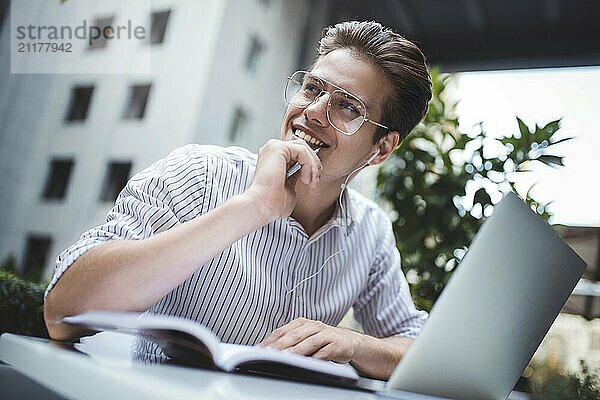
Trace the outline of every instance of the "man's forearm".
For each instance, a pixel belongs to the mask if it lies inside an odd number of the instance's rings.
[[[373,378],[386,380],[388,379],[398,363],[406,353],[413,341],[412,339],[398,336],[379,339],[368,335],[358,334],[362,336],[361,341],[361,345],[357,347],[354,356],[351,361],[351,364],[362,373]]]
[[[45,300],[44,313],[50,335],[56,339],[64,339],[79,335],[81,332],[57,321],[64,316],[76,314],[91,309],[101,309],[143,311],[149,307],[194,273],[197,269],[236,240],[268,223],[273,219],[269,210],[264,208],[250,191],[229,200],[213,210],[186,223],[143,240],[118,240],[105,243],[94,248],[77,260],[63,275]]]

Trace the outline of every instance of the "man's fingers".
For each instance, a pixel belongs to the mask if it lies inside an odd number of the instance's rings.
[[[301,181],[306,184],[314,184],[318,181],[322,167],[322,163],[318,156],[310,146],[303,140],[294,140],[285,143],[289,143],[290,157],[290,161],[297,161],[302,167],[299,172]]]
[[[294,325],[291,324],[297,324],[296,321],[298,320],[294,320],[289,323],[283,326],[276,329],[267,336],[258,346],[264,347],[268,346],[275,342],[280,338],[284,336],[289,330],[293,329]]]
[[[275,346],[272,345],[277,342],[299,328],[301,328],[306,325],[311,325],[317,321],[313,321],[303,318],[298,318],[281,327],[276,329],[266,338],[259,345],[263,347],[270,346],[282,349],[287,347],[280,348],[281,344],[289,340],[289,338]],[[302,330],[292,333],[292,337],[299,337]],[[307,333],[309,330],[310,332],[318,330],[316,327],[307,329]]]
[[[304,326],[296,328],[290,331],[285,335],[281,337],[276,341],[270,344],[270,347],[281,350],[291,350],[295,346],[300,343],[306,340],[319,332],[320,331],[313,326]]]
[[[300,178],[304,183],[315,187],[319,179],[319,169],[322,168],[320,160],[307,143],[301,140],[293,141],[284,141],[272,139],[260,148],[256,167],[250,191],[259,199],[266,213],[275,218],[279,218],[289,216],[295,206],[295,186]],[[297,162],[303,166],[300,172],[295,174],[291,179],[287,179],[287,170]]]
[[[318,181],[322,167],[322,163],[318,156],[310,146],[303,140],[299,139],[287,141],[283,141],[271,139],[261,148],[259,154],[264,155],[276,152],[282,157],[279,162],[283,161],[287,163],[286,173],[289,168],[297,162],[301,167],[300,171],[296,173],[300,180],[305,184],[314,186]],[[266,168],[276,168],[274,164]]]
[[[312,335],[299,342],[293,346],[289,347],[288,350],[294,353],[303,355],[310,356],[319,352],[324,347],[328,345],[332,342],[332,338],[324,332],[320,331]]]
[[[322,322],[302,318],[298,318],[283,326],[277,329],[262,342],[261,341],[260,346],[274,348],[280,350],[287,350],[294,353],[337,362],[347,362],[351,361],[358,345],[360,345],[356,339],[356,333],[338,328],[332,327]]]
[[[312,357],[315,358],[324,360],[337,361],[338,361],[342,362],[346,360],[337,360],[335,356],[336,353],[335,348],[335,344],[331,342],[328,343],[322,346],[316,351],[312,353]]]
[[[283,327],[282,327],[275,330],[270,334],[261,342],[260,341],[259,346],[264,347],[270,346],[272,343],[276,342],[280,338],[285,335],[285,331],[281,328],[285,328]]]
[[[319,332],[319,328],[317,326],[310,324],[297,327],[288,331],[284,334],[280,336],[275,340],[270,342],[268,345],[270,347],[281,350],[285,350],[289,349],[294,346]]]

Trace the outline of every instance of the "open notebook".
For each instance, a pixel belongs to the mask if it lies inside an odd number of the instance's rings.
[[[96,331],[112,331],[139,335],[158,344],[163,350],[171,363],[214,369],[230,372],[247,372],[329,383],[355,382],[359,377],[356,371],[348,364],[340,364],[277,350],[252,346],[223,343],[209,330],[196,322],[178,317],[129,312],[91,311],[79,315],[63,318],[64,322]]]

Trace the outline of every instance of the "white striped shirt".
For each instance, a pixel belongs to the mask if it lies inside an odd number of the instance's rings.
[[[203,265],[187,279],[150,308],[149,312],[179,316],[198,321],[214,332],[222,341],[245,344],[256,344],[277,328],[298,317],[304,317],[336,326],[350,308],[354,307],[354,315],[366,333],[379,337],[399,335],[415,338],[424,323],[428,314],[416,310],[410,296],[407,282],[400,268],[400,261],[389,219],[377,205],[351,189],[341,197],[346,213],[337,206],[332,219],[310,237],[293,217],[277,220],[241,238]],[[46,292],[50,291],[64,271],[80,256],[98,244],[115,239],[143,239],[188,221],[217,207],[231,197],[245,191],[250,185],[256,165],[257,155],[241,148],[198,145],[188,145],[175,150],[171,154],[132,177],[117,199],[104,224],[85,232],[78,241],[58,256],[53,279]],[[299,285],[291,294],[285,294],[300,281],[316,272],[326,259],[341,248],[345,250],[330,259],[318,275]]]

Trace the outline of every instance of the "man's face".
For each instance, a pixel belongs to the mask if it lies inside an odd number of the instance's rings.
[[[282,140],[289,140],[301,138],[308,141],[311,137],[326,145],[319,151],[318,157],[322,160],[323,166],[321,182],[325,184],[332,182],[342,181],[354,170],[363,165],[376,148],[373,144],[372,139],[377,127],[370,123],[365,122],[355,134],[348,136],[338,131],[329,123],[326,112],[329,95],[323,95],[305,108],[300,108],[289,105],[282,123]],[[377,121],[381,121],[382,113],[382,103],[389,90],[389,84],[383,74],[370,63],[356,57],[348,49],[338,49],[319,59],[311,71],[313,75],[344,89],[362,100],[366,106],[367,118]],[[324,89],[331,93],[336,88],[326,84]]]

